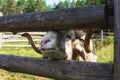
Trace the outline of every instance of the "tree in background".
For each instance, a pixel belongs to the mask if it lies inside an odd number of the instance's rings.
[[[36,0],[35,7],[36,5],[36,11],[42,11],[46,10],[47,6],[46,8],[46,4],[45,1],[41,0]]]
[[[69,0],[61,1],[59,3],[52,6],[47,6],[45,2],[45,0],[0,0],[0,11],[2,11],[4,15],[9,15],[18,13],[19,14],[28,13],[38,11],[52,10],[62,8],[67,8],[76,7],[88,5],[92,5],[101,4],[105,3],[106,0],[71,0],[73,1]]]
[[[54,7],[49,5],[50,6],[46,6],[46,11],[49,11],[54,9]]]
[[[7,10],[6,5],[7,7],[7,0],[0,0],[0,11],[4,13],[2,14],[6,14]]]
[[[56,4],[54,9],[58,9],[63,8],[65,7],[64,2],[60,1],[57,5]]]
[[[64,8],[69,8],[70,6],[70,0],[65,0],[64,3]]]
[[[16,12],[16,0],[6,0],[6,5],[4,5],[4,6],[6,10],[6,15],[8,15],[9,13],[9,15],[17,13]]]
[[[93,5],[100,4],[100,0],[87,0],[86,3],[86,5]]]
[[[69,1],[71,0],[66,0],[63,2],[64,1],[60,1],[57,5],[56,4],[54,9],[65,8],[76,7],[90,5],[94,5],[101,4],[105,3],[106,0],[75,0]]]
[[[106,0],[100,0],[101,5],[102,4],[104,4],[108,1]]]
[[[24,0],[17,0],[17,4],[16,11],[17,13],[22,14],[25,12],[24,7],[25,9],[26,1]]]
[[[75,7],[76,6],[77,7],[81,6],[85,6],[86,0],[77,0],[76,3]]]
[[[4,4],[5,6],[5,0],[0,0],[0,11],[4,10],[3,9]]]
[[[70,7],[76,7],[76,1],[74,0],[70,3]]]
[[[70,8],[71,6],[70,0],[66,0],[63,2],[64,1],[60,1],[57,5],[56,4],[54,9],[65,8]]]
[[[86,5],[93,5],[102,4],[106,2],[106,0],[86,0]]]
[[[16,13],[16,0],[0,0],[0,11],[3,12],[4,15],[10,15]]]
[[[35,7],[36,9],[35,4],[35,0],[27,0],[26,2],[25,13],[28,13],[35,12]]]

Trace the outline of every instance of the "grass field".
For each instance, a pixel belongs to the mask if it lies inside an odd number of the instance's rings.
[[[105,46],[100,49],[97,49],[96,51],[98,58],[97,56],[97,61],[100,62],[109,63],[113,63],[114,56],[113,55],[114,51],[113,44],[108,44],[110,45]]]
[[[31,75],[18,73],[9,72],[4,70],[0,70],[0,80],[52,80],[54,79],[45,78]],[[109,43],[111,44],[108,44],[104,46],[100,47],[102,48],[97,48],[96,51],[98,58],[98,62],[112,63],[113,61],[113,43]],[[23,56],[36,57],[41,58],[41,55],[35,52],[33,49],[29,48],[2,48],[1,50],[0,48],[0,53],[3,54],[14,54],[19,56]]]

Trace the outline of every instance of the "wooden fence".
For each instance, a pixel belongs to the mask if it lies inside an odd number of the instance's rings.
[[[12,33],[8,32],[4,33],[0,33],[2,34],[1,37],[1,41],[0,39],[1,46],[0,44],[1,48],[4,47],[31,47],[31,46],[26,38],[22,37],[21,34],[25,33],[23,32],[13,35]],[[41,42],[39,41],[43,38],[41,37],[47,33],[45,32],[29,32],[29,35],[30,33],[32,37],[35,42],[38,41],[36,42]],[[18,42],[22,42],[20,43],[24,42],[28,43],[27,42],[29,43],[25,45],[26,44],[19,44],[18,46]],[[16,43],[17,44],[12,44],[12,43]],[[7,43],[9,44],[6,44]]]
[[[99,5],[83,7],[76,8],[62,9],[57,10],[53,11],[44,12],[36,13],[24,14],[20,15],[4,16],[0,18],[0,31],[10,31],[14,33],[25,31],[41,31],[56,30],[60,30],[79,29],[95,30],[106,29],[113,29],[114,27],[115,36],[114,49],[115,53],[114,64],[98,63],[85,62],[75,61],[59,60],[55,61],[49,60],[45,60],[37,58],[22,57],[18,56],[8,55],[0,55],[0,68],[4,69],[9,71],[26,73],[41,76],[54,78],[58,80],[120,80],[120,32],[120,0],[114,0],[114,4],[112,0],[108,0],[108,3],[104,5]]]

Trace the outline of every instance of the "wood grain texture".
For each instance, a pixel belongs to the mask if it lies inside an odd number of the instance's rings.
[[[4,32],[5,31],[18,32],[22,32],[27,31],[25,32],[32,31],[40,31],[57,30],[61,30],[78,29],[113,29],[113,26],[106,26],[106,22],[104,14],[105,13],[104,10],[105,5],[93,5],[95,6],[79,7],[75,8],[61,9],[56,10],[52,11],[42,12],[33,13],[25,14],[21,14],[8,16],[0,17],[0,31]]]
[[[112,80],[112,64],[98,63],[83,62],[77,61],[60,60],[53,61],[51,60],[45,60],[38,58],[23,57],[11,55],[4,55],[0,54],[0,68],[10,71],[15,72],[17,72],[31,74],[39,76],[41,76],[53,78],[59,80]]]
[[[114,80],[120,80],[120,0],[114,0],[114,5],[115,9],[114,7],[115,11],[115,17],[114,21],[115,19],[114,25],[115,23],[114,30],[115,34],[114,37],[115,35],[114,46],[114,50],[115,48],[114,53],[115,53],[114,58]]]

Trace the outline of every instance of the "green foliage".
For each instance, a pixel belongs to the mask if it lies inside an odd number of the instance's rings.
[[[18,14],[29,13],[38,11],[53,10],[53,9],[66,8],[76,7],[88,5],[92,5],[101,4],[105,3],[106,0],[71,0],[73,1],[69,0],[62,1],[60,0],[60,1],[59,3],[54,5],[55,6],[47,6],[45,2],[45,0],[0,0],[0,11],[3,12],[4,15]]]
[[[63,2],[64,1],[60,1],[57,5],[56,4],[54,9],[65,8],[76,7],[90,5],[94,5],[101,4],[105,3],[106,0],[75,0],[69,1],[71,0],[66,0]]]
[[[2,3],[1,7],[1,11],[2,11],[4,15],[10,15],[16,13],[16,0],[3,0],[5,1],[0,0],[1,1],[2,1],[1,5]]]
[[[93,5],[100,4],[100,0],[87,0],[86,3],[86,5]]]
[[[45,1],[41,0],[36,0],[36,4],[35,2],[36,7],[36,11],[42,11],[46,10],[46,5]]]
[[[66,7],[65,6],[63,2],[61,0],[56,6],[55,4],[55,9],[58,9]]]
[[[0,0],[0,11],[3,12],[4,15],[19,14],[28,13],[37,11],[41,11],[50,10],[51,8],[52,7],[47,7],[47,6],[44,0]],[[50,9],[47,9],[48,8]]]
[[[75,0],[74,0],[70,3],[70,7],[76,7],[76,3]]]
[[[25,11],[26,13],[35,12],[35,0],[27,0],[26,5]]]
[[[5,4],[5,0],[0,0],[0,11],[3,11],[3,8]]]
[[[85,0],[77,0],[76,3],[76,7],[83,6],[85,6],[86,2]]]
[[[14,0],[7,0],[7,4],[8,14],[11,14],[16,13],[16,1]]]
[[[16,12],[21,14],[24,13],[24,9],[26,4],[26,1],[24,0],[17,0],[17,5]]]

